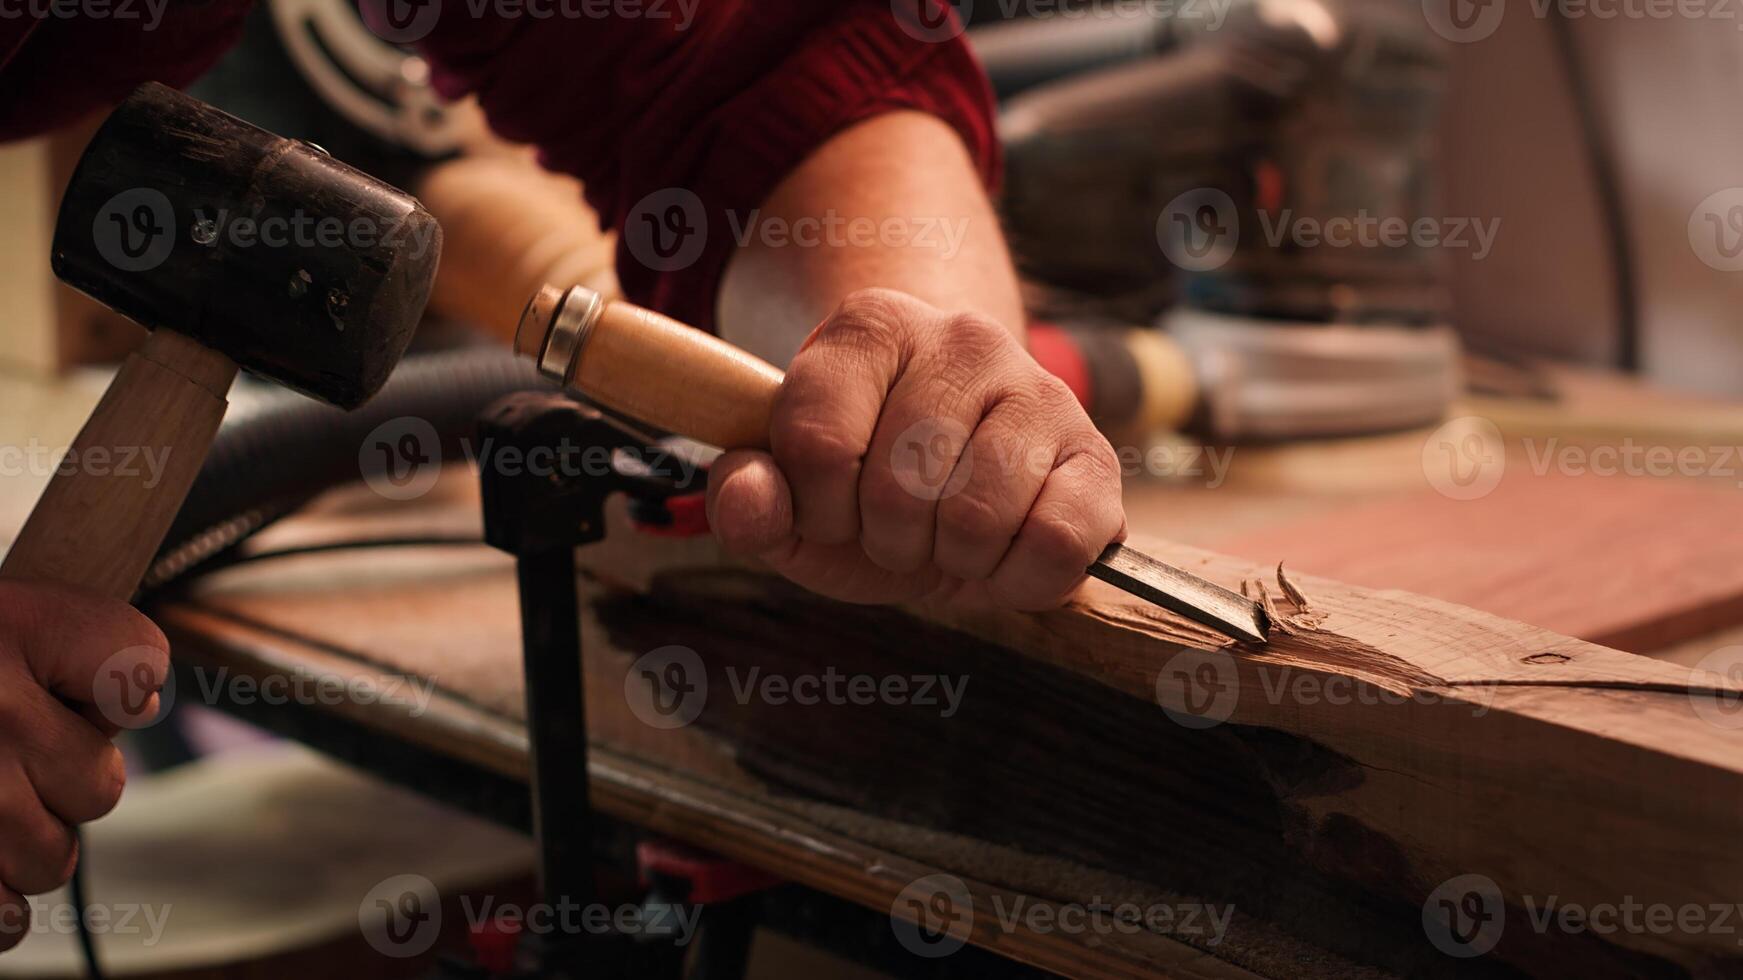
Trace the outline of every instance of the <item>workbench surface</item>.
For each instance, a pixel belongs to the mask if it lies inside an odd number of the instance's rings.
[[[1459,446],[1469,427],[1272,447],[1237,447],[1220,462],[1181,445],[1163,444],[1174,473],[1128,480],[1128,512],[1134,529],[1346,580],[1443,597],[1572,635],[1695,663],[1723,644],[1743,620],[1743,538],[1714,529],[1734,526],[1740,477],[1719,472],[1659,477],[1572,473],[1564,462],[1539,465],[1556,446],[1621,446],[1629,440],[1675,448],[1743,446],[1743,414],[1732,406],[1644,398],[1632,387],[1581,387],[1565,406],[1474,402],[1466,411],[1498,421],[1507,433],[1506,465],[1492,490],[1468,501],[1440,485],[1431,456],[1436,438]],[[524,781],[527,761],[512,561],[477,544],[320,554],[243,564],[153,607],[185,661],[258,673],[311,672],[344,678],[407,674],[435,679],[438,693],[428,710],[416,716],[381,706],[344,705],[322,711],[480,773]],[[305,513],[269,529],[247,546],[254,553],[323,543],[407,535],[479,536],[474,477],[452,467],[432,492],[414,502],[387,502],[360,485],[332,492]],[[784,855],[695,814],[750,805],[722,787],[690,783],[610,748],[612,732],[598,731],[592,773],[598,804],[618,816],[752,860]],[[0,438],[66,442],[101,386],[84,377],[54,390],[30,385]],[[1154,956],[1185,976],[1248,976],[1245,970],[1161,943]],[[0,521],[15,527],[44,475],[8,473],[0,485]],[[1288,945],[1247,951],[1245,961],[1261,973],[1294,970],[1287,958],[1317,955]],[[919,875],[925,864],[887,851],[874,857]],[[673,751],[710,752],[699,742]]]

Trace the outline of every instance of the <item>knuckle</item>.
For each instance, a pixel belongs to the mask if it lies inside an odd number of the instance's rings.
[[[167,682],[170,670],[170,655],[162,647],[149,645],[136,645],[122,648],[127,651],[127,657],[120,662],[134,679],[132,683],[138,684],[148,690],[160,690]]]
[[[1016,350],[1016,340],[1006,328],[992,317],[963,311],[962,314],[952,314],[945,322],[945,336],[953,347],[964,347],[985,353],[994,350],[1009,350],[1013,355]]]
[[[970,545],[989,544],[1010,540],[1016,530],[1016,522],[980,493],[971,491],[958,494],[941,502],[937,516],[938,530],[941,537]]]
[[[928,504],[893,477],[887,470],[873,472],[868,470],[861,482],[858,493],[862,512],[868,526],[898,523],[910,520]]]
[[[1001,353],[990,345],[948,341],[931,353],[927,361],[935,369],[939,388],[954,392],[965,402],[978,400],[984,395],[990,401],[1010,391],[1008,372],[1000,370],[997,363]]]
[[[45,892],[59,888],[71,880],[76,870],[79,855],[77,841],[69,834],[63,834],[52,839],[49,850],[45,851],[45,881],[37,890]]]
[[[907,321],[904,298],[901,294],[892,290],[877,288],[866,288],[854,291],[846,296],[831,319],[828,330],[833,333],[853,335],[864,343],[890,343],[900,333]]]
[[[90,777],[92,781],[91,794],[93,813],[84,816],[84,820],[94,820],[112,812],[121,800],[126,784],[126,773],[124,757],[117,747],[111,745],[106,748],[101,761]]]
[[[1013,386],[1013,394],[1018,405],[1038,422],[1046,426],[1059,442],[1086,442],[1100,436],[1074,391],[1061,379],[1036,365],[1031,367]]]
[[[1120,463],[1117,454],[1109,440],[1099,432],[1092,430],[1085,439],[1078,442],[1073,454],[1086,480],[1092,488],[1098,491],[1118,493],[1120,485]]]
[[[961,312],[950,315],[945,322],[945,333],[952,338],[965,343],[1010,346],[1014,343],[1014,338],[1002,324],[988,316],[973,312]]]
[[[117,635],[110,639],[117,648],[134,647],[149,648],[157,653],[151,660],[161,671],[168,672],[170,644],[159,626],[149,618],[130,607],[123,607],[126,617],[125,623],[117,631]]]
[[[886,571],[898,574],[913,574],[926,566],[928,557],[925,551],[899,541],[889,536],[872,534],[862,540],[861,548],[868,561]]]
[[[1080,571],[1088,566],[1101,550],[1100,544],[1092,547],[1076,523],[1059,514],[1049,514],[1033,518],[1028,522],[1023,531],[1040,564],[1048,568],[1072,568]]]
[[[1004,607],[1021,611],[1038,611],[1049,607],[1055,594],[1060,591],[1047,585],[1053,576],[1034,573],[1019,575],[1005,572],[1002,568],[988,582],[988,592],[994,602]]]
[[[1015,360],[1019,351],[1014,339],[1004,327],[991,319],[977,314],[966,313],[954,315],[945,320],[935,336],[939,355],[947,366],[958,371],[984,375],[988,368],[1003,362],[1008,363]]]
[[[171,657],[166,644],[162,645],[150,645],[151,653],[143,655],[143,662],[147,664],[154,683],[160,688],[167,683],[171,670]]]
[[[784,472],[808,475],[836,475],[852,473],[860,467],[864,449],[846,434],[842,427],[787,413],[778,413],[771,429],[771,444],[774,455]]]
[[[1075,392],[1061,379],[1053,374],[1044,370],[1037,370],[1034,382],[1034,392],[1041,403],[1054,410],[1076,410],[1071,413],[1082,417],[1083,426],[1093,429],[1087,416],[1083,414],[1080,403]]]
[[[23,821],[21,826],[13,827],[6,853],[2,856],[5,864],[4,881],[24,894],[38,894],[54,890],[70,879],[77,859],[77,846],[69,831],[52,818],[44,816],[40,819]]]

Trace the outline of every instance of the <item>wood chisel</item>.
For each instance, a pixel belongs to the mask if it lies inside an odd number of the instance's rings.
[[[547,285],[538,290],[524,311],[515,337],[516,352],[534,358],[542,374],[593,402],[652,426],[725,449],[767,449],[772,408],[785,375],[777,368],[709,334],[633,304],[608,299],[591,289],[577,285],[566,290]],[[1259,603],[1114,542],[1086,569],[1089,575],[1237,639],[1265,643],[1270,623]]]

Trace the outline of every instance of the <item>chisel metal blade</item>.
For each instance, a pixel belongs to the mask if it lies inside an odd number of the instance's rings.
[[[1157,560],[1119,543],[1112,543],[1087,570],[1088,574],[1136,596],[1235,638],[1264,643],[1268,640],[1269,620],[1260,603]]]

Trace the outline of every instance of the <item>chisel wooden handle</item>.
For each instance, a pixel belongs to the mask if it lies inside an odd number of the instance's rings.
[[[542,374],[593,401],[646,424],[722,448],[767,448],[771,413],[784,374],[778,368],[700,330],[626,302],[609,300],[591,289],[577,286],[564,291],[547,285],[536,294],[522,315],[514,349],[537,360]]]
[[[160,329],[128,357],[78,436],[0,565],[0,578],[51,581],[121,600],[130,599],[199,472],[226,409],[226,392],[238,368],[230,358],[172,330]]]
[[[779,369],[715,337],[654,312],[577,285],[566,290],[548,285],[540,288],[522,314],[515,336],[515,351],[536,359],[544,375],[599,404],[651,425],[724,448],[766,448],[770,408],[783,376]],[[1133,331],[1120,341],[1133,364],[1133,382],[1143,407],[1126,425],[1145,435],[1158,428],[1178,428],[1191,412],[1198,393],[1189,361],[1176,345],[1153,331]]]
[[[629,303],[607,300],[595,291],[577,286],[564,291],[545,285],[524,311],[516,336],[516,351],[537,359],[541,373],[601,405],[623,413],[643,423],[727,449],[767,447],[771,409],[783,377],[782,371],[710,335]],[[1087,568],[1088,573],[1128,592],[1236,638],[1263,643],[1270,624],[1261,604],[1114,542]]]

